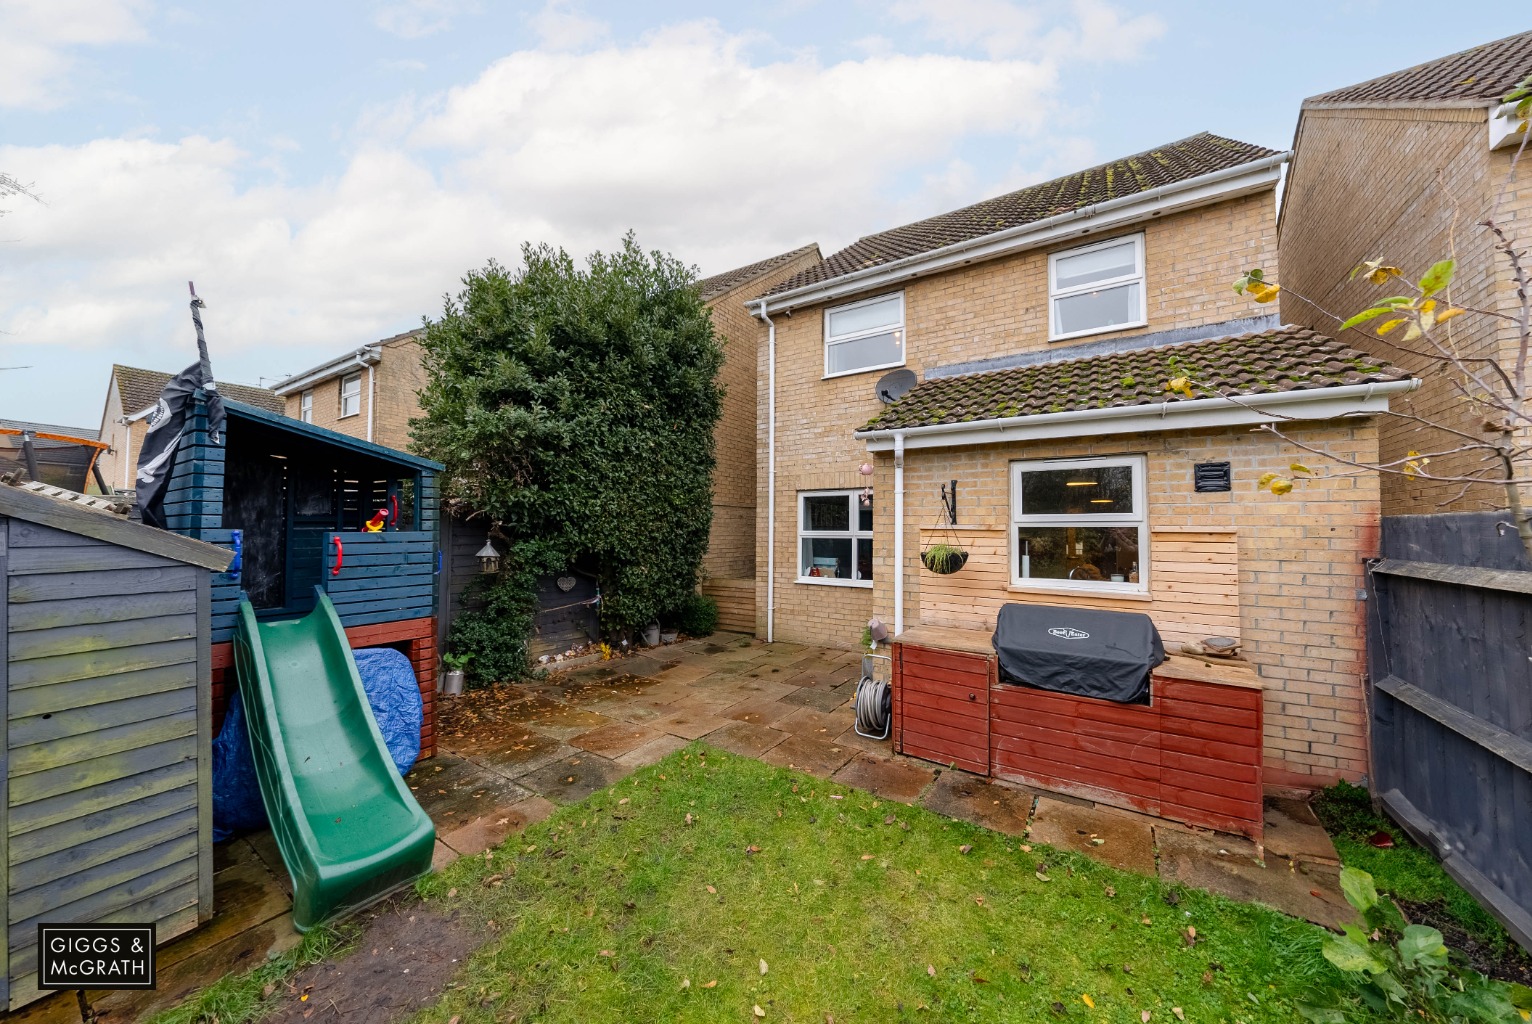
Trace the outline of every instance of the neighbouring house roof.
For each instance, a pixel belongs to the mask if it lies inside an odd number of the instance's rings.
[[[1285,326],[1265,331],[986,372],[927,379],[864,426],[859,433],[995,421],[1079,411],[1141,407],[1153,409],[1222,396],[1260,396],[1347,386],[1411,381],[1409,372],[1303,327]],[[1165,389],[1168,380],[1186,376],[1196,385],[1192,399]]]
[[[819,252],[817,243],[812,243],[776,256],[699,280],[697,286],[704,301],[711,301],[741,286],[766,275],[791,263],[805,255]]]
[[[864,237],[822,261],[772,288],[766,295],[771,296],[945,248],[1055,216],[1280,155],[1278,151],[1204,132],[1187,138],[1028,187],[951,212]]]
[[[1472,101],[1475,105],[1501,99],[1532,72],[1532,30],[1491,42],[1353,85],[1314,96],[1304,101],[1304,107],[1392,104],[1442,105]]]
[[[396,344],[417,339],[424,334],[424,327],[410,330],[352,349],[303,371],[291,375],[276,384],[274,391],[280,396],[285,396],[334,377],[381,361],[383,349]]]
[[[116,364],[113,368],[113,375],[116,381],[124,415],[130,416],[157,404],[165,385],[174,374]],[[222,396],[282,414],[286,406],[283,401],[272,389],[217,381],[216,386]]]

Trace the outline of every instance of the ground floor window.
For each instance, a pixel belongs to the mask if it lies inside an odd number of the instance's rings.
[[[1148,536],[1144,481],[1145,457],[1132,455],[1097,459],[1019,461],[1012,464],[1012,584],[1019,586],[1036,585],[1059,586],[1089,590],[1146,591],[1147,583]]]
[[[799,558],[798,577],[801,582],[870,586],[873,578],[872,538],[873,522],[872,498],[859,490],[838,491],[800,492],[799,497]]]

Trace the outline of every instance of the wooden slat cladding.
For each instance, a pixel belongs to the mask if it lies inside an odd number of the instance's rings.
[[[1005,530],[964,529],[960,537],[970,556],[962,570],[945,576],[919,571],[919,619],[924,624],[993,630],[1000,607],[1007,603],[1064,604],[1081,607],[1144,612],[1151,615],[1168,646],[1216,635],[1240,637],[1239,571],[1236,533],[1225,532],[1152,531],[1150,536],[1149,601],[1090,594],[1035,593],[1011,588],[1009,537]],[[921,544],[949,538],[940,530],[922,530]]]
[[[895,693],[899,705],[895,735],[898,749],[908,754],[982,774],[989,774],[989,690],[992,679],[992,659],[977,655],[899,644],[895,652]]]
[[[756,597],[754,579],[709,578],[701,587],[702,593],[713,598],[717,602],[719,610],[719,629],[748,633],[755,633]]]
[[[211,862],[201,851],[210,840],[201,821],[210,807],[210,794],[199,783],[199,745],[208,739],[202,717],[208,701],[205,661],[209,637],[201,612],[213,576],[207,568],[14,519],[0,521],[5,553],[4,652],[6,777],[3,864],[8,903],[7,1005],[12,1009],[35,997],[35,925],[38,920],[97,922],[131,918],[155,922],[162,942],[196,925],[198,888],[211,880]]]

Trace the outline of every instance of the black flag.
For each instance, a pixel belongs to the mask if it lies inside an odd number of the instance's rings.
[[[191,309],[198,342],[199,360],[168,381],[148,422],[148,429],[138,457],[136,481],[137,501],[144,524],[167,529],[163,506],[166,492],[178,449],[189,428],[195,404],[195,393],[200,389],[205,393],[208,419],[208,435],[211,443],[220,445],[226,419],[223,404],[213,381],[200,311],[204,304],[192,291]]]

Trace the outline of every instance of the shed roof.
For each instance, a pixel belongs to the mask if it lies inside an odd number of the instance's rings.
[[[1500,100],[1532,72],[1532,30],[1490,42],[1359,83],[1314,96],[1304,101],[1304,107],[1394,104],[1443,105],[1468,102],[1485,103]]]
[[[308,423],[239,401],[225,399],[225,410],[231,418],[242,418],[258,422],[288,433],[309,438],[318,442],[346,449],[378,459],[425,470],[438,472],[445,468],[443,464],[401,450],[390,448]]]
[[[125,415],[131,415],[154,405],[173,374],[116,364],[113,371]],[[271,389],[219,381],[215,383],[222,397],[246,403],[279,414],[285,411],[285,402]]]
[[[225,570],[232,560],[232,552],[208,543],[131,521],[120,515],[71,500],[68,492],[58,495],[22,486],[0,485],[0,516],[13,517],[133,550],[141,551],[219,572]]]
[[[862,427],[863,431],[906,429],[1085,410],[1171,404],[1189,399],[1166,389],[1167,381],[1185,376],[1197,384],[1195,399],[1261,395],[1361,384],[1410,380],[1409,372],[1303,327],[1286,326],[1258,332],[1035,364],[994,371],[927,379]]]

